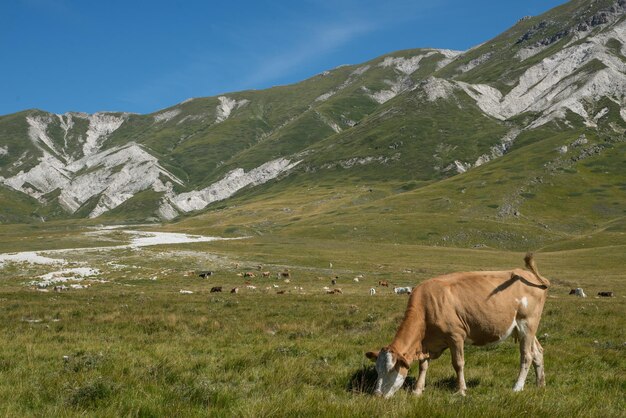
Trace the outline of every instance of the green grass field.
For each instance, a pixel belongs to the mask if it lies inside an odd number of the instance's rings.
[[[454,394],[454,373],[447,353],[431,364],[424,396],[415,399],[406,389],[387,401],[370,395],[375,371],[363,353],[390,343],[408,300],[376,285],[382,279],[396,285],[414,285],[434,275],[457,270],[504,269],[523,266],[523,253],[482,249],[465,249],[286,237],[264,235],[244,240],[148,247],[138,250],[85,251],[62,254],[65,259],[101,269],[98,279],[107,280],[85,289],[43,293],[24,284],[55,267],[8,263],[0,271],[1,341],[0,368],[0,415],[7,416],[364,416],[539,416],[614,417],[626,415],[626,274],[623,269],[625,245],[606,245],[583,249],[538,252],[537,261],[540,272],[553,281],[538,335],[545,349],[547,388],[535,389],[531,371],[525,392],[514,394],[511,389],[517,375],[519,351],[512,340],[488,348],[466,348],[466,377],[469,389],[466,399]],[[83,236],[80,229],[63,226],[30,233],[32,249],[41,249],[43,242],[80,247],[115,244],[124,241],[119,233],[113,242]],[[248,290],[238,273],[256,271],[259,264],[273,277],[248,279],[258,289]],[[323,289],[336,274],[343,294],[328,295]],[[569,288],[581,286],[590,297],[583,299],[568,295]],[[2,227],[3,236],[20,236],[22,226]],[[188,273],[202,268],[216,271],[206,280]],[[292,274],[289,284],[275,275],[286,267]],[[615,298],[594,298],[602,289],[615,292]],[[210,293],[211,286],[223,286],[225,293]],[[235,285],[241,289],[239,294],[227,293]],[[375,296],[368,295],[371,287],[378,288]],[[364,275],[358,284],[352,278]]]

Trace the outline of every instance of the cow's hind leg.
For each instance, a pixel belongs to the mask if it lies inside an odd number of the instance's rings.
[[[449,346],[451,350],[452,363],[453,367],[457,374],[457,381],[458,393],[464,396],[466,395],[466,385],[464,375],[464,342],[461,338],[456,340],[452,340]]]
[[[426,374],[428,369],[429,361],[428,359],[424,359],[419,361],[419,373],[416,386],[414,390],[413,389],[413,394],[418,396],[422,394],[425,386]]]
[[[517,381],[513,389],[516,392],[522,391],[524,387],[530,365],[534,358],[533,353],[533,349],[535,338],[534,333],[530,332],[529,331],[524,321],[518,321],[518,330],[520,349],[520,369]]]
[[[532,360],[535,371],[536,377],[536,383],[538,387],[544,387],[545,385],[544,363],[543,356],[543,348],[535,336],[533,344],[533,350],[532,354],[533,358]]]

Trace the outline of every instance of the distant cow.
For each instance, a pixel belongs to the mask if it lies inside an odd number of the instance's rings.
[[[332,285],[336,285],[337,281],[334,277],[332,280],[331,278],[331,283]]]
[[[255,273],[251,272],[245,272],[243,276],[244,277],[248,277],[252,278],[256,277]]]
[[[214,286],[216,287],[212,287],[210,291],[211,293],[222,292],[222,286]]]
[[[290,278],[291,276],[291,275],[288,269],[285,269],[284,271],[280,273],[281,277],[286,278]]]
[[[265,278],[271,277],[270,276],[270,271],[264,271],[266,272],[262,272],[262,276]]]
[[[584,292],[582,288],[576,288],[570,290],[569,295],[577,295],[575,296],[586,298],[587,296]]]
[[[436,277],[425,281],[415,288],[410,297],[404,317],[391,344],[378,351],[365,353],[367,357],[376,363],[377,379],[375,389],[375,395],[390,397],[403,385],[412,362],[419,361],[419,373],[414,394],[419,395],[423,392],[429,361],[441,356],[445,349],[450,348],[452,363],[457,375],[456,383],[460,394],[465,396],[466,388],[464,373],[464,342],[480,346],[501,341],[512,335],[519,339],[520,355],[520,371],[513,390],[517,392],[523,390],[530,365],[534,365],[537,386],[545,386],[543,351],[536,335],[550,282],[539,274],[531,253],[526,255],[525,264],[529,271],[522,270],[459,272]]]
[[[372,296],[376,294],[376,289],[374,288],[370,288],[370,295]]]
[[[382,281],[382,280],[378,282],[379,287],[380,286],[387,287],[389,286],[389,283],[386,281]]]
[[[284,290],[280,290],[275,293],[277,294],[284,294],[287,292]]]
[[[601,297],[614,297],[614,293],[611,291],[601,291],[603,292],[598,292],[598,294],[597,295]]]
[[[198,276],[202,278],[206,278],[213,275],[213,271],[200,271],[199,273],[198,271]]]
[[[412,288],[410,287],[395,287],[393,291],[397,294],[411,294]]]
[[[341,289],[337,288],[330,290],[327,291],[327,294],[341,294],[343,293]]]
[[[239,292],[239,288],[237,287],[233,287],[235,288],[231,289],[230,293],[233,294],[237,294]]]

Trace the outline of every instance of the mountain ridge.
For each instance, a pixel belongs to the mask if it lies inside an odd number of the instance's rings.
[[[555,143],[536,159],[549,166],[559,158],[577,159],[574,163],[551,166],[553,170],[576,170],[581,177],[583,161],[599,156],[608,162],[607,171],[619,179],[620,162],[611,154],[622,145],[626,123],[626,0],[589,2],[575,0],[535,17],[524,18],[500,35],[465,52],[427,48],[396,51],[360,64],[337,67],[292,85],[230,93],[214,97],[191,99],[147,115],[116,112],[54,114],[33,110],[0,117],[0,186],[4,195],[23,193],[34,199],[30,213],[18,217],[16,208],[6,220],[59,219],[84,216],[96,218],[114,211],[117,219],[124,219],[123,208],[129,204],[144,219],[173,220],[180,216],[201,215],[220,201],[239,196],[253,206],[260,193],[278,188],[282,192],[313,183],[330,183],[341,189],[353,181],[407,192],[407,197],[419,194],[416,190],[459,175],[474,177],[470,172],[518,151],[520,176],[529,178],[512,187],[528,188],[532,184],[531,144]],[[517,217],[531,192],[502,191],[494,184],[494,192],[501,197],[497,216]],[[483,219],[495,216],[481,209],[477,211]],[[122,151],[132,154],[133,158],[121,158]]]

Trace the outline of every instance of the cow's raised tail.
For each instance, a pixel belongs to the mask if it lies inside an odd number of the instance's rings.
[[[525,263],[527,269],[531,271],[534,275],[541,283],[547,287],[551,286],[549,280],[541,276],[538,271],[535,262],[533,253],[529,252],[530,253],[527,253],[524,259]]]

